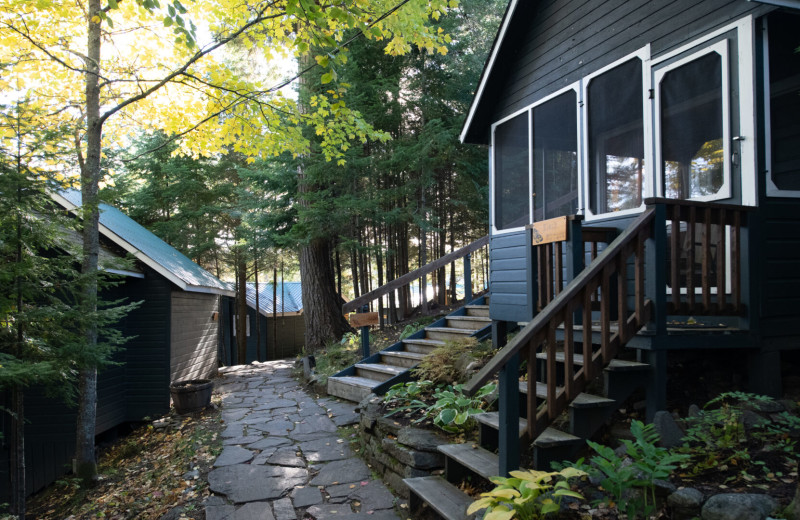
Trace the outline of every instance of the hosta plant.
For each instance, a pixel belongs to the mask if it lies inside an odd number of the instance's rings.
[[[547,514],[559,511],[561,502],[565,496],[584,500],[580,494],[570,489],[568,479],[585,476],[586,472],[570,467],[557,472],[549,472],[529,470],[510,472],[510,478],[494,477],[490,479],[498,486],[491,491],[481,494],[482,498],[472,503],[466,514],[472,514],[482,509],[487,509],[483,520],[508,520],[514,518],[521,520],[534,520],[543,518]]]
[[[458,385],[437,391],[433,396],[437,400],[430,408],[428,413],[433,419],[434,425],[448,432],[457,433],[470,428],[470,418],[474,415],[485,412],[483,408],[487,405],[485,398],[493,393],[496,388],[495,384],[490,383],[484,386],[471,397],[463,393],[462,385]]]

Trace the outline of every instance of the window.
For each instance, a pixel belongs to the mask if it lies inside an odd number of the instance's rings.
[[[534,221],[574,214],[578,207],[578,165],[577,116],[577,97],[574,89],[532,108],[533,191],[532,196],[534,207]]]
[[[783,12],[778,15],[773,15],[768,18],[768,100],[769,122],[767,128],[769,135],[767,142],[772,143],[768,152],[768,168],[772,186],[768,186],[768,193],[782,196],[800,194],[800,105],[800,53],[795,52],[800,46],[800,33],[797,29],[800,25],[800,16]]]
[[[587,87],[588,166],[589,170],[589,208],[593,214],[616,212],[638,208],[642,203],[645,166],[642,59],[634,58],[591,79]]]
[[[660,76],[659,87],[660,140],[662,181],[661,191],[666,197],[676,199],[701,199],[718,196],[725,186],[726,148],[727,132],[725,122],[725,109],[726,87],[723,80],[723,56],[715,50],[682,65],[670,68]]]
[[[497,230],[501,230],[524,226],[529,222],[530,211],[529,202],[529,128],[528,113],[527,111],[497,126],[494,133],[494,225]]]

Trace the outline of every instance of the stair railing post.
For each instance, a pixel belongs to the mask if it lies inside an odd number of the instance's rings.
[[[471,301],[473,296],[472,293],[472,283],[471,260],[471,255],[467,253],[464,257],[464,276],[465,304]]]
[[[646,391],[646,420],[651,423],[656,412],[666,408],[666,352],[662,346],[666,339],[667,303],[666,286],[667,276],[666,261],[667,257],[666,204],[657,202],[653,222],[653,233],[646,243],[646,263],[648,275],[646,279],[646,295],[653,303],[653,314],[647,326],[648,331],[652,334],[652,350],[645,353],[645,361],[651,365],[651,375],[648,379]]]
[[[568,236],[566,246],[566,283],[570,282],[585,268],[585,249],[582,230],[582,216],[575,215],[568,220]],[[573,318],[574,325],[582,325],[582,314],[580,310],[576,308]]]
[[[520,450],[519,441],[519,369],[520,359],[519,354],[515,354],[503,367],[499,373],[499,386],[498,390],[499,402],[499,470],[500,476],[509,477],[509,472],[519,469]],[[494,320],[492,324],[492,340],[495,348],[501,348],[506,345],[508,331],[507,322]]]
[[[365,359],[370,356],[369,337],[369,325],[361,327],[361,339],[362,355],[362,359]],[[369,312],[369,305],[365,305],[359,310],[363,313]]]

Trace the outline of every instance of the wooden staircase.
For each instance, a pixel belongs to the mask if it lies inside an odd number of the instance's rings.
[[[489,336],[491,321],[489,317],[489,296],[483,296],[403,340],[328,378],[328,394],[352,401],[358,402],[371,393],[381,395],[393,385],[410,380],[409,370],[417,365],[424,357],[435,349],[446,345],[448,341],[455,341],[474,336],[480,340]]]
[[[508,323],[494,320],[492,335],[499,352],[463,389],[471,395],[495,376],[499,379],[499,411],[475,416],[480,424],[480,444],[441,445],[439,449],[446,457],[445,476],[405,479],[410,492],[411,517],[423,518],[425,508],[446,519],[464,519],[472,499],[455,485],[468,479],[472,486],[495,475],[506,475],[520,466],[521,445],[531,446],[534,469],[549,470],[551,462],[570,458],[636,387],[646,387],[649,416],[654,404],[662,407],[665,370],[662,362],[655,365],[616,359],[618,353],[646,327],[646,335],[662,342],[648,344],[649,348],[662,348],[668,334],[667,315],[744,316],[746,312],[741,258],[747,208],[729,205],[648,198],[646,210],[598,256],[592,251],[592,262],[563,287],[561,280],[561,245],[539,249],[538,293],[539,311],[506,346]],[[731,292],[727,296],[723,254],[716,255],[716,277],[712,277],[711,246],[718,252],[731,249]],[[696,291],[694,285],[695,243],[702,246],[702,279]],[[588,392],[591,383],[601,376],[603,380],[602,396]],[[567,427],[560,431],[551,425],[566,411]],[[527,360],[527,375],[520,380],[520,360]],[[683,276],[680,265],[691,266],[692,274]],[[647,358],[660,359],[657,351]]]

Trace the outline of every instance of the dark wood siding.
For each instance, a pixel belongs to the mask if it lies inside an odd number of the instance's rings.
[[[475,120],[475,126],[488,125],[516,111],[649,44],[653,57],[680,46],[703,34],[730,23],[746,13],[762,14],[772,10],[771,6],[738,0],[678,0],[670,2],[655,2],[647,0],[618,0],[596,1],[575,0],[543,2],[520,2],[519,12],[509,29],[515,34],[504,44],[494,70],[492,84],[487,86],[481,113]],[[492,109],[490,100],[496,100]]]
[[[491,290],[490,311],[490,316],[493,320],[514,321],[529,321],[533,315],[533,288],[529,282],[531,263],[531,251],[530,232],[524,231],[515,233],[511,233],[492,236],[490,244],[490,286]]]

